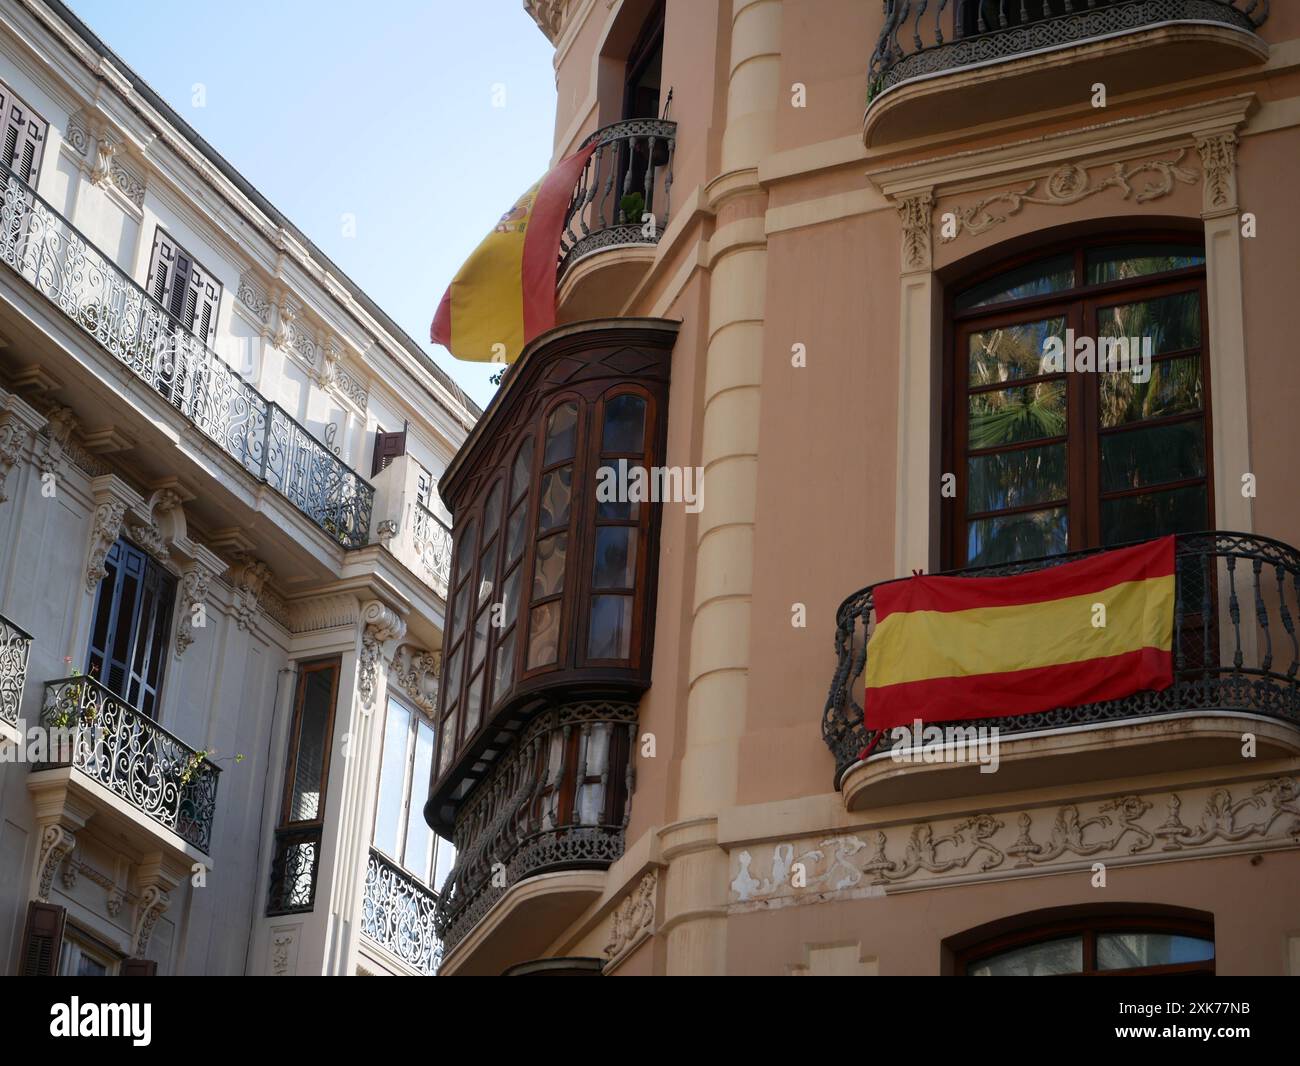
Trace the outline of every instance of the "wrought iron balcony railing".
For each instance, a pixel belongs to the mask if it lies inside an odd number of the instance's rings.
[[[260,481],[271,486],[346,549],[368,544],[374,489],[286,412],[258,392],[11,170],[0,164],[0,180],[6,182],[0,212],[0,259],[43,295],[70,320]]]
[[[320,824],[276,829],[275,849],[272,859],[267,916],[307,912],[313,909],[320,862],[322,828]]]
[[[421,566],[428,581],[445,593],[449,584],[453,539],[451,531],[435,514],[421,503],[416,500],[412,528],[413,546],[419,555]]]
[[[1256,535],[1214,531],[1177,536],[1175,557],[1174,684],[1161,692],[1145,691],[1121,699],[963,724],[996,726],[1002,735],[1123,721],[1193,711],[1236,711],[1279,719],[1300,728],[1300,643],[1295,622],[1300,613],[1300,551],[1280,542]],[[874,627],[873,594],[883,582],[862,589],[845,600],[837,611],[836,649],[839,657],[824,712],[822,732],[836,762],[835,782],[837,789],[843,774],[877,739],[864,725],[862,700],[868,641]],[[977,578],[1018,574],[1044,569],[1093,554],[1091,550],[1049,558],[952,572]]]
[[[425,975],[434,975],[441,962],[442,948],[434,930],[434,918],[437,896],[400,867],[372,848],[369,853],[365,885],[361,931],[365,937]]]
[[[538,873],[568,869],[603,869],[622,855],[634,781],[632,753],[636,730],[636,705],[594,701],[547,710],[531,721],[517,744],[503,756],[469,796],[455,821],[454,840],[457,860],[438,897],[435,919],[436,932],[448,948],[454,947],[512,885]],[[505,879],[493,875],[497,863],[504,867]]]
[[[0,719],[14,726],[18,723],[32,640],[32,636],[0,614]]]
[[[40,767],[70,765],[205,853],[209,853],[220,769],[207,759],[205,753],[195,751],[92,678],[75,676],[47,682],[41,723],[52,732],[50,762]]]
[[[561,238],[559,274],[563,274],[572,263],[594,251],[623,245],[656,244],[668,223],[677,123],[668,120],[639,118],[620,121],[592,133],[582,142],[584,147],[594,142],[597,146],[579,178],[567,213]]]
[[[1252,32],[1268,18],[1270,0],[950,0],[884,0],[885,20],[869,66],[869,100],[906,81],[1126,32],[1132,32],[1174,21],[1210,22]]]

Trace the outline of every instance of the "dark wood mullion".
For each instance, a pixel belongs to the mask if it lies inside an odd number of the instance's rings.
[[[1098,437],[1112,436],[1133,431],[1159,427],[1202,419],[1205,412],[1200,408],[1184,412],[1127,422],[1112,426],[1096,428]]]
[[[967,389],[968,397],[983,394],[1056,381],[1068,382],[1069,375],[1064,372],[1057,372],[1049,374],[1036,375],[1028,377],[1011,379],[982,385],[969,385]]]
[[[1204,475],[1180,480],[1119,490],[1112,490],[1101,494],[1100,499],[1106,501],[1144,495],[1154,495],[1208,483],[1208,477]]]
[[[966,458],[971,459],[980,458],[1005,453],[1020,451],[1057,444],[1068,444],[1069,438],[1068,434],[1033,439],[985,448],[977,449],[967,449]]]
[[[1052,500],[1017,505],[1005,508],[975,512],[967,512],[966,517],[967,521],[975,521],[1012,515],[1031,513],[1068,507],[1069,501],[1066,497]]]

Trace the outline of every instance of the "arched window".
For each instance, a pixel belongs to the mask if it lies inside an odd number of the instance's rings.
[[[949,305],[945,470],[956,473],[955,497],[944,498],[943,565],[957,567],[1005,562],[1213,527],[1205,270],[1203,246],[1188,237],[1167,236],[1144,241],[1094,240],[1006,263],[956,288]]]
[[[1207,922],[1165,917],[1108,917],[1051,922],[986,940],[956,953],[954,973],[961,976],[1138,975],[1215,974],[1214,928]]]

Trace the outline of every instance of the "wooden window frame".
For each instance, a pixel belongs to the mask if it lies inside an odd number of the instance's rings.
[[[949,286],[945,302],[944,362],[942,379],[943,469],[955,473],[955,496],[941,499],[940,518],[941,570],[966,568],[969,517],[1040,511],[1054,505],[1054,500],[989,512],[967,512],[968,468],[966,447],[969,387],[966,338],[975,331],[1063,316],[1077,336],[1095,336],[1096,315],[1101,308],[1193,291],[1199,296],[1201,317],[1201,411],[1141,421],[1143,427],[1201,419],[1204,429],[1205,477],[1103,494],[1100,489],[1100,449],[1103,436],[1137,428],[1139,423],[1103,428],[1098,424],[1099,373],[1068,373],[1015,380],[1016,385],[1060,378],[1066,382],[1067,513],[1067,552],[1102,547],[1101,515],[1102,499],[1153,494],[1201,483],[1205,484],[1207,528],[1214,528],[1215,492],[1212,413],[1211,346],[1206,263],[1168,272],[1088,285],[1085,265],[1090,251],[1122,245],[1181,245],[1205,258],[1204,236],[1186,231],[1151,230],[1132,233],[1101,233],[1034,249],[996,263]],[[1067,289],[960,311],[955,309],[956,297],[975,286],[1017,268],[1071,252],[1076,283]],[[1045,438],[987,450],[991,453],[1044,446],[1061,438]],[[1155,355],[1152,365],[1197,353],[1182,351]]]
[[[4,81],[0,79],[0,130],[4,130],[7,143],[9,130],[14,132],[14,145],[8,153],[0,152],[0,161],[23,181],[35,190],[38,186],[45,149],[49,142],[49,123]],[[19,161],[17,157],[24,143],[32,145],[32,159],[22,167],[15,166]],[[20,118],[13,114],[16,108],[22,113]]]
[[[1093,976],[1214,975],[1217,962],[1217,944],[1212,923],[1188,918],[1096,915],[1089,917],[1043,923],[990,938],[954,953],[954,976],[969,976],[970,966],[1015,949],[1075,936],[1082,937],[1082,965],[1079,972],[1052,976]],[[1096,964],[1096,944],[1098,936],[1111,933],[1147,933],[1185,936],[1208,941],[1215,946],[1215,958],[1207,961],[1123,969],[1098,970]]]
[[[429,880],[409,867],[407,851],[410,813],[416,799],[415,762],[419,725],[423,722],[433,733],[433,753],[430,766],[430,775],[419,803],[421,810],[437,774],[438,721],[407,701],[389,693],[380,730],[380,754],[378,774],[376,780],[376,800],[370,836],[371,846],[417,881],[434,891],[437,871],[438,835],[431,833],[430,852],[428,858]],[[388,717],[395,702],[410,714],[404,757],[402,801],[399,828],[398,855],[391,854],[375,840],[379,824],[379,806],[378,799],[384,778],[387,752],[386,742]]]
[[[322,827],[325,817],[334,728],[341,670],[341,657],[335,656],[301,662],[297,666],[298,679],[294,699],[294,711],[291,722],[278,828],[298,830]],[[320,777],[320,795],[318,803],[318,815],[315,819],[291,820],[291,803],[301,736],[302,719],[308,676],[323,670],[332,670],[330,704],[326,725]]]

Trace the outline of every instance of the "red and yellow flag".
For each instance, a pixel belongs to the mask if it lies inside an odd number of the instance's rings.
[[[431,340],[446,347],[455,356],[463,360],[513,363],[529,340],[554,326],[557,259],[564,218],[579,176],[595,147],[594,143],[565,158],[521,196],[465,262],[452,281],[437,310],[431,328]]]
[[[1030,573],[1006,577],[919,576],[885,584],[875,591],[876,627],[868,643],[864,724],[872,731],[907,724],[1007,716],[1120,698],[1142,690],[1161,690],[1172,684],[1172,642],[1175,590],[1173,536]]]

